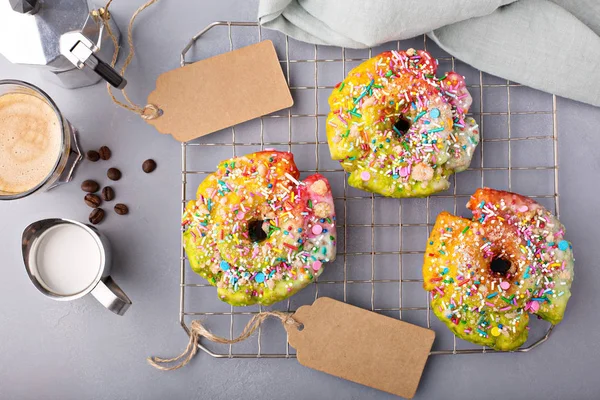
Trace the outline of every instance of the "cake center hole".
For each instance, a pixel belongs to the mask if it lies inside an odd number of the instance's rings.
[[[402,136],[407,133],[410,128],[411,124],[409,120],[404,117],[400,117],[396,123],[394,125],[395,131],[401,136]]]
[[[511,266],[510,262],[502,258],[494,258],[491,263],[490,266],[491,270],[495,273],[502,274],[500,275],[505,275],[509,270]]]
[[[252,242],[260,242],[264,241],[267,237],[267,233],[263,230],[262,226],[265,221],[263,220],[254,220],[249,223],[249,237]]]

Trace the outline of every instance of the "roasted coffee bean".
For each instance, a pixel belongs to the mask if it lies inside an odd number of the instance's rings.
[[[120,215],[124,215],[128,214],[129,210],[127,206],[124,204],[118,203],[120,204],[116,204],[114,207],[115,212]]]
[[[154,171],[156,169],[157,165],[155,161],[151,159],[147,159],[149,160],[144,161],[142,167],[143,171],[146,173],[150,173]]]
[[[112,201],[115,197],[115,193],[113,188],[109,186],[103,188],[101,193],[103,201]]]
[[[111,157],[111,150],[106,146],[102,146],[99,150],[99,155],[102,160],[109,160]]]
[[[85,195],[84,200],[87,205],[92,208],[97,208],[101,205],[101,201],[100,197],[94,194],[88,193],[89,194]]]
[[[81,185],[81,189],[86,192],[91,193],[97,192],[99,190],[99,186],[97,182],[93,180],[85,180]]]
[[[110,179],[114,181],[119,181],[117,180],[121,179],[122,174],[121,173],[117,168],[110,168],[107,172],[107,177]]]
[[[87,157],[89,161],[94,162],[98,161],[100,159],[100,155],[97,151],[93,150],[91,150],[87,152]]]
[[[105,214],[103,209],[99,208],[95,208],[91,213],[89,216],[89,222],[93,224],[94,225],[101,223],[104,218]]]

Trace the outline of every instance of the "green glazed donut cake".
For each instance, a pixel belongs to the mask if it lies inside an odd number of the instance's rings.
[[[291,152],[263,151],[221,162],[215,172],[207,177],[198,187],[197,200],[188,202],[183,218],[185,249],[192,269],[216,287],[219,299],[235,306],[245,306],[255,304],[269,305],[291,296],[306,286],[322,273],[325,263],[333,261],[336,255],[336,221],[333,199],[327,179],[318,173],[301,180]]]
[[[388,51],[370,59],[353,69],[348,75],[333,91],[329,99],[330,111],[326,127],[328,142],[331,155],[334,160],[339,160],[343,169],[349,173],[348,182],[353,187],[391,197],[423,197],[448,189],[450,175],[467,169],[479,140],[479,129],[474,119],[466,116],[472,101],[463,77],[454,72],[448,72],[441,78],[436,78],[437,62],[427,52],[410,49],[406,51]]]
[[[526,342],[528,335],[529,314],[533,314],[553,324],[561,322],[571,293],[570,289],[574,274],[574,259],[571,245],[564,237],[565,229],[558,219],[543,207],[532,199],[513,193],[484,188],[478,189],[466,206],[473,212],[473,221],[443,212],[438,217],[426,247],[423,266],[424,288],[430,292],[432,311],[458,337],[474,343],[505,351],[514,350]]]

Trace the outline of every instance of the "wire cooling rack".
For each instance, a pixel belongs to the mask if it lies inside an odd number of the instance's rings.
[[[201,318],[215,334],[231,338],[239,334],[253,314],[266,310],[294,311],[300,306],[310,304],[319,296],[327,296],[437,331],[432,354],[490,353],[494,351],[456,338],[431,312],[428,293],[422,289],[421,265],[427,238],[438,213],[444,210],[470,217],[465,205],[476,188],[483,186],[518,192],[530,196],[558,215],[559,211],[556,106],[556,97],[481,72],[451,57],[424,36],[364,50],[356,50],[306,44],[270,30],[264,30],[255,23],[237,22],[215,22],[193,37],[181,53],[181,65],[268,39],[273,41],[295,102],[291,108],[182,144],[182,211],[188,200],[194,199],[197,186],[221,160],[269,148],[293,152],[302,177],[318,172],[327,177],[332,187],[337,214],[338,252],[336,261],[328,264],[319,280],[288,300],[270,306],[232,307],[217,299],[216,289],[190,270],[183,247],[181,251],[180,322],[188,334],[191,320]],[[335,84],[341,81],[352,68],[381,51],[412,48],[426,49],[439,60],[439,74],[453,69],[464,76],[474,100],[470,112],[480,125],[482,140],[468,170],[454,176],[450,189],[425,199],[389,199],[348,187],[345,173],[338,163],[330,159],[325,132],[325,122],[328,111],[327,99]],[[226,358],[295,358],[295,350],[289,346],[285,332],[277,322],[267,321],[254,337],[242,343],[231,345],[202,343],[199,347],[212,356]],[[516,351],[526,352],[546,341],[554,327],[541,320],[531,320],[528,343]]]

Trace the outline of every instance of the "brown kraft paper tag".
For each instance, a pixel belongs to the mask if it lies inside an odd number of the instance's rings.
[[[256,44],[193,63],[177,69],[161,74],[157,80],[156,89],[148,96],[148,104],[153,104],[162,110],[162,115],[155,119],[146,120],[162,133],[170,134],[178,141],[185,142],[228,127],[292,106],[293,100],[272,42],[266,40]]]
[[[335,376],[407,398],[412,398],[415,394],[427,359],[435,337],[434,331],[391,318],[328,298],[318,298],[311,306],[301,306],[292,318],[303,325],[303,329],[299,330],[293,325],[284,324],[288,333],[290,345],[297,350],[297,359],[303,365]]]

